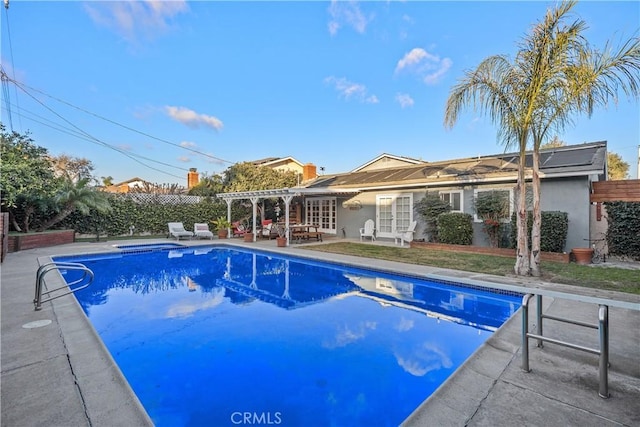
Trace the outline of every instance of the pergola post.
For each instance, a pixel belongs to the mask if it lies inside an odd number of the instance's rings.
[[[253,196],[248,199],[251,201],[252,205],[252,211],[253,223],[252,227],[253,235],[253,241],[255,242],[257,238],[256,232],[256,228],[257,224],[256,225],[257,209],[257,204],[260,199],[261,198]]]
[[[231,206],[233,199],[225,199],[225,200],[227,204],[227,219],[228,223],[231,223]],[[227,231],[227,237],[228,239],[231,238],[232,234],[231,230],[228,226]]]
[[[286,242],[286,246],[289,246],[290,242],[289,224],[290,218],[290,203],[294,196],[295,195],[284,195],[282,196],[281,196],[285,203],[285,228]]]

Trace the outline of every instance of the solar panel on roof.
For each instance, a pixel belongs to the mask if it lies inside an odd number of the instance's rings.
[[[544,162],[540,161],[543,168],[550,168],[574,166],[578,166],[589,165],[593,163],[593,157],[596,151],[595,147],[594,148],[587,149],[568,151],[558,151],[550,153],[549,157]]]

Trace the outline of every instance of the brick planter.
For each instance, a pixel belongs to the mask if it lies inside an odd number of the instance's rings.
[[[54,246],[63,244],[72,243],[75,241],[75,230],[55,230],[33,233],[16,233],[8,236],[8,252],[10,253],[18,251],[43,247]]]
[[[410,245],[413,248],[423,248],[428,249],[470,253],[491,255],[515,258],[516,254],[516,250],[515,249],[460,245],[455,245],[435,243],[429,243],[412,241]],[[546,261],[552,261],[556,262],[569,263],[570,257],[568,253],[541,252],[541,260]]]

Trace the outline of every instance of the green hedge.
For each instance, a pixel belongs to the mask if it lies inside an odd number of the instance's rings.
[[[138,203],[129,198],[116,195],[110,197],[111,212],[104,214],[94,211],[87,215],[82,215],[77,212],[71,215],[58,228],[72,228],[77,232],[83,234],[97,234],[98,230],[101,235],[116,236],[130,235],[130,226],[134,227],[134,234],[167,234],[167,222],[182,222],[187,229],[191,229],[196,222],[208,222],[212,219],[227,215],[227,207],[225,202],[219,199],[203,198],[199,203],[193,204],[182,203],[170,204],[153,201]],[[235,212],[243,210],[239,205],[238,209],[232,209],[232,219],[240,219],[244,212]],[[237,216],[233,216],[234,212]]]
[[[565,248],[568,230],[568,215],[566,212],[554,211],[541,211],[541,236],[540,241],[541,251],[563,253]],[[513,212],[511,219],[510,248],[515,248],[517,245],[517,237],[516,214],[517,213]],[[527,227],[529,239],[529,246],[531,246],[531,232],[533,220],[533,212],[528,210],[527,221]]]
[[[609,254],[627,256],[640,261],[640,202],[605,202],[604,204],[606,209],[608,221],[607,241]]]
[[[469,214],[457,212],[441,213],[437,219],[437,227],[439,239],[439,242],[447,244],[472,245],[473,234],[472,216]]]

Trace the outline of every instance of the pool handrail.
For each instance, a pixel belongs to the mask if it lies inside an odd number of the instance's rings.
[[[41,265],[36,272],[36,279],[34,303],[36,312],[37,311],[41,310],[43,302],[47,302],[52,300],[75,292],[86,288],[93,282],[94,276],[93,271],[81,263],[69,262],[58,262],[54,261]],[[69,270],[80,270],[85,273],[78,279],[70,283],[67,283],[63,286],[43,292],[44,276],[51,271],[59,271],[60,267]],[[52,296],[50,294],[66,287],[71,289],[69,291],[58,295]],[[84,282],[87,277],[89,277],[85,284],[73,289],[70,288],[75,285]],[[49,295],[47,298],[43,299],[43,295]]]

